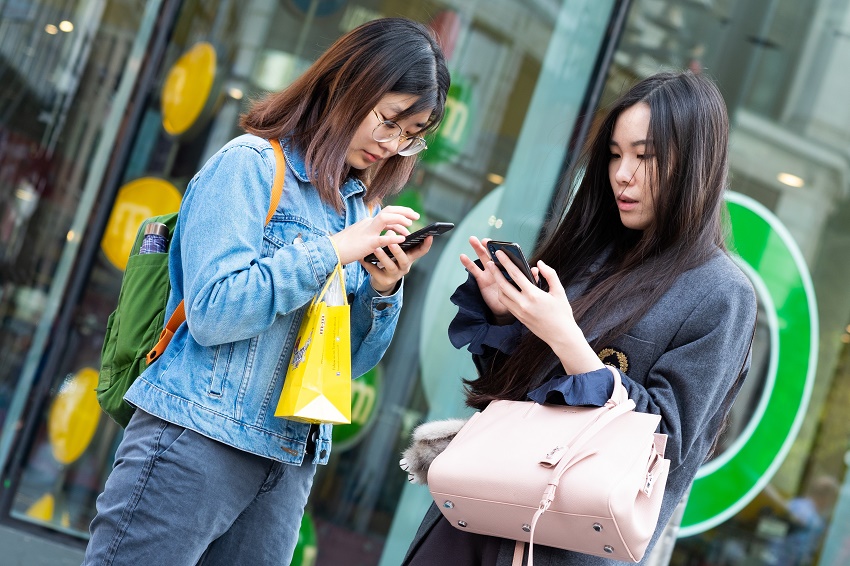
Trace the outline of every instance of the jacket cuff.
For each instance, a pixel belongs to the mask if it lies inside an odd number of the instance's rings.
[[[369,300],[372,311],[373,317],[383,317],[388,316],[398,310],[401,306],[403,295],[403,283],[404,277],[398,283],[392,294],[388,295],[382,295],[371,286],[371,282],[367,280],[365,286],[367,299]]]
[[[565,375],[553,378],[527,394],[528,399],[541,404],[545,403],[559,405],[582,406],[603,406],[610,398],[613,392],[613,376],[607,367],[606,367],[589,372],[573,375]]]
[[[323,286],[327,279],[338,263],[338,257],[337,252],[329,236],[302,243],[307,250],[311,266],[318,286]]]
[[[485,347],[494,348],[506,354],[512,354],[524,330],[522,323],[517,321],[509,325],[496,325],[489,322],[487,314],[492,314],[482,297],[476,281],[473,276],[469,275],[467,281],[458,287],[449,300],[458,307],[458,313],[450,324],[448,332],[450,341],[456,349],[468,345],[468,351],[473,354],[485,355]]]

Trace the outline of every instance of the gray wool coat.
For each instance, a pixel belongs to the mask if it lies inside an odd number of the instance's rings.
[[[668,291],[626,335],[621,336],[600,353],[607,363],[620,367],[623,382],[636,404],[636,410],[662,415],[659,432],[669,435],[665,454],[672,462],[656,530],[641,564],[647,562],[653,546],[706,458],[734,397],[749,369],[749,353],[757,311],[756,295],[750,282],[728,255],[719,251],[708,262],[682,274]],[[612,566],[624,563],[604,558],[536,545],[534,551],[535,566]],[[405,564],[443,516],[433,504],[428,511],[412,543]],[[511,566],[516,542],[504,539],[499,545],[496,562],[485,566]],[[597,336],[591,331],[587,336],[590,342]]]

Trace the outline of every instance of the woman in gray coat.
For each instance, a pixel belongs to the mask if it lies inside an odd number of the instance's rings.
[[[668,435],[666,455],[672,462],[657,528],[642,562],[647,561],[656,540],[711,450],[749,367],[749,353],[758,305],[751,284],[727,254],[721,218],[727,178],[728,120],[725,105],[717,88],[707,77],[687,73],[660,73],[641,81],[615,102],[588,143],[578,168],[584,175],[561,222],[532,260],[534,274],[546,284],[543,289],[524,278],[501,251],[496,256],[519,285],[519,290],[504,278],[489,256],[484,243],[473,237],[469,240],[479,262],[462,254],[461,261],[471,276],[451,298],[460,309],[448,332],[454,345],[471,350],[480,375],[466,382],[468,405],[481,410],[492,400],[502,399],[602,406],[612,393],[614,379],[604,363],[617,368],[637,410],[661,415],[660,432]],[[432,505],[412,543],[404,565],[419,566],[436,564],[506,566],[512,564],[515,542],[456,530]],[[535,545],[535,566],[614,564],[609,559]]]

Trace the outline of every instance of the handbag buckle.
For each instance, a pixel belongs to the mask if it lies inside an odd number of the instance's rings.
[[[547,511],[554,499],[556,488],[557,490],[557,484],[552,484],[550,483],[545,490],[539,506],[539,511]]]
[[[655,478],[651,470],[646,476],[646,481],[643,489],[642,490],[646,496],[650,496],[654,485]]]
[[[663,457],[657,450],[653,443],[651,454],[647,466],[646,478],[645,483],[641,491],[648,497],[651,495],[657,475],[656,473],[662,461]]]
[[[560,445],[553,448],[541,459],[539,463],[544,466],[549,467],[555,466],[561,458],[563,454],[567,447]]]

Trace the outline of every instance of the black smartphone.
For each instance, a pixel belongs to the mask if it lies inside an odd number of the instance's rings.
[[[446,222],[436,222],[427,226],[408,235],[403,242],[399,244],[402,250],[406,252],[417,247],[422,244],[425,239],[429,236],[435,236],[443,234],[454,228],[454,224]],[[376,264],[380,262],[374,253],[365,257],[364,261]],[[394,257],[388,246],[382,249],[388,254],[390,258]]]
[[[539,286],[539,282],[536,282],[530,266],[518,243],[511,242],[491,240],[485,243],[491,258],[504,276],[509,281],[518,289],[520,288],[513,280],[496,256],[496,251],[500,250],[504,252],[508,257],[520,270],[527,279]]]

